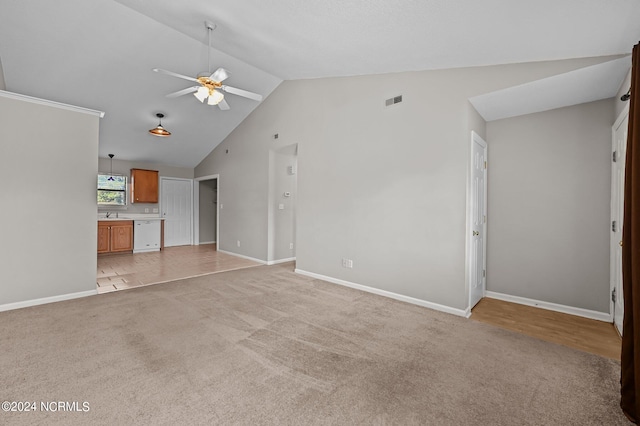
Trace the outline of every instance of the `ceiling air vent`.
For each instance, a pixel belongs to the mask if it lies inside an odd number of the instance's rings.
[[[385,102],[385,106],[388,107],[395,104],[402,102],[402,95],[400,95],[386,100]]]

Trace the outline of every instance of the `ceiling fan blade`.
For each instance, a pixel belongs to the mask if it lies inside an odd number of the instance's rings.
[[[175,92],[171,93],[165,96],[168,98],[174,98],[187,94],[195,92],[198,90],[199,86],[194,86]]]
[[[229,72],[223,68],[218,68],[212,75],[211,73],[210,79],[218,82],[222,82],[230,76]]]
[[[162,69],[155,68],[153,71],[164,74],[176,77],[195,82],[200,82],[195,78],[179,74],[169,71]]]
[[[244,90],[224,85],[220,88],[225,92],[230,93],[258,101],[262,101],[262,99],[263,99],[261,95]]]
[[[230,108],[229,104],[223,99],[219,104],[218,102],[218,107],[222,110],[229,110]]]

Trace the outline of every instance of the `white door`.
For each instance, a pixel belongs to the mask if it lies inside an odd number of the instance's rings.
[[[470,272],[470,308],[474,307],[484,296],[486,279],[486,259],[485,255],[486,243],[485,234],[486,230],[487,198],[486,192],[487,182],[487,144],[480,136],[472,131],[471,167],[470,174],[470,202],[469,209],[470,231],[469,250],[470,260],[469,264]]]
[[[628,112],[620,117],[614,125],[613,130],[612,178],[611,203],[611,214],[612,218],[611,227],[610,249],[611,257],[611,278],[613,291],[612,300],[614,319],[614,323],[621,335],[623,331],[622,321],[623,323],[624,304],[622,284],[622,228],[624,208],[624,186],[628,120]]]
[[[166,247],[192,244],[192,189],[193,185],[191,180],[187,179],[167,178],[163,177],[161,180],[161,204],[162,216],[165,220],[164,227],[164,244]]]

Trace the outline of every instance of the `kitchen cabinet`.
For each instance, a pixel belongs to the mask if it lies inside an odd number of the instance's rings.
[[[158,171],[154,170],[136,169],[131,169],[130,183],[131,187],[130,193],[132,203],[158,203],[158,192],[159,178]]]
[[[98,221],[98,254],[108,253],[133,252],[133,220],[116,220],[114,221]]]

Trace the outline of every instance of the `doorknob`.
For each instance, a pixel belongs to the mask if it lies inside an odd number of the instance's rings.
[[[619,244],[622,248],[623,244],[623,242],[624,241],[620,240]]]
[[[473,236],[478,236],[479,234],[479,232],[475,231],[473,231]]]

